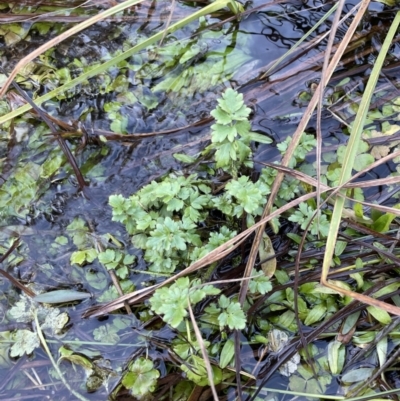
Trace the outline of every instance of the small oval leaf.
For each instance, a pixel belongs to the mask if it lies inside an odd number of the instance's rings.
[[[384,337],[378,342],[376,346],[376,350],[378,357],[380,367],[382,367],[386,361],[387,360],[388,346],[388,342],[387,337]]]
[[[328,360],[329,366],[333,375],[336,375],[340,373],[343,367],[345,358],[345,348],[341,342],[336,340],[333,341],[328,344]]]
[[[370,314],[379,322],[386,325],[391,323],[392,320],[389,314],[389,313],[382,309],[374,306],[368,306],[367,309]]]
[[[355,382],[365,381],[370,378],[376,369],[374,368],[361,368],[353,370],[352,370],[346,373],[342,376],[342,382],[351,383],[357,383]]]
[[[83,292],[72,290],[57,290],[37,295],[33,299],[37,302],[53,304],[60,303],[68,302],[86,299],[91,297],[91,294]]]
[[[318,304],[309,312],[304,322],[305,325],[308,326],[322,319],[326,312],[326,306],[323,304]]]
[[[228,339],[224,345],[221,352],[220,359],[220,367],[223,369],[228,366],[228,365],[231,361],[234,355],[234,341],[230,339]]]

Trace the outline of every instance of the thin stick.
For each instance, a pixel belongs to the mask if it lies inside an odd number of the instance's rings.
[[[36,330],[41,343],[51,362],[53,366],[66,388],[77,398],[82,401],[89,401],[89,400],[71,388],[60,369],[56,362],[55,362],[51,353],[48,347],[45,339],[41,330],[37,315],[37,311],[36,310],[34,314],[35,320]]]
[[[200,347],[204,361],[207,372],[208,379],[210,383],[211,390],[213,395],[214,401],[219,401],[219,399],[215,388],[212,369],[205,345],[199,329],[194,315],[191,307],[189,298],[189,296],[187,300],[188,302],[188,308],[190,316],[193,326],[197,341]]]

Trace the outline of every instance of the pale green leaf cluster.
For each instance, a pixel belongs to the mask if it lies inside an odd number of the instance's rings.
[[[246,318],[244,313],[239,303],[231,300],[224,295],[221,295],[218,301],[218,304],[212,303],[209,307],[205,308],[205,313],[217,318],[221,330],[225,327],[229,327],[230,330],[236,329],[241,330],[245,328],[246,322]]]
[[[241,218],[244,212],[254,215],[261,215],[266,201],[266,195],[270,193],[270,187],[260,181],[256,183],[251,182],[248,176],[242,176],[236,180],[231,180],[226,186],[226,195],[230,201],[233,197],[237,202],[233,202],[233,216]]]
[[[205,153],[209,153],[211,151],[215,151],[216,168],[220,168],[236,177],[239,170],[242,166],[252,167],[252,163],[251,159],[252,153],[250,146],[252,139],[251,125],[248,120],[251,110],[244,105],[243,96],[229,87],[218,101],[218,106],[211,113],[217,122],[211,126],[212,132],[212,143],[206,148]],[[271,143],[271,139],[262,137],[258,135],[257,139],[261,140],[265,143]]]
[[[107,250],[98,254],[98,258],[101,263],[109,270],[115,270],[118,277],[122,279],[126,279],[129,273],[128,270],[128,266],[133,264],[135,260],[135,256],[128,254],[124,254],[120,251],[111,249],[107,249]]]
[[[124,223],[132,238],[132,242],[136,247],[144,250],[144,258],[149,264],[149,271],[172,273],[181,263],[194,261],[233,237],[237,233],[224,226],[220,227],[219,232],[204,233],[200,235],[198,225],[206,220],[211,209],[224,201],[221,196],[211,195],[211,188],[194,175],[186,177],[169,174],[161,183],[153,182],[143,188],[137,193],[128,198],[118,195],[110,196],[109,202],[113,209],[113,220]],[[253,183],[248,184],[253,186],[260,203],[262,203],[262,194]],[[228,216],[233,215],[232,204]],[[111,263],[115,263],[113,258]]]
[[[182,371],[186,373],[188,379],[194,382],[199,386],[205,386],[210,384],[209,382],[206,368],[204,358],[196,355],[191,355],[186,363],[181,365]],[[218,384],[222,381],[223,376],[220,368],[214,365],[211,365],[214,386]]]
[[[199,180],[193,175],[187,177],[171,174],[159,183],[154,181],[127,199],[120,195],[114,195],[110,196],[109,202],[113,209],[113,220],[125,224],[128,231],[133,236],[132,240],[135,246],[145,251],[144,259],[151,264],[148,269],[159,272],[173,272],[181,261],[193,260],[191,254],[196,247],[202,247],[204,243],[197,232],[197,224],[205,219],[207,210],[211,203],[210,188]]]
[[[263,295],[267,293],[272,290],[272,284],[269,279],[262,271],[258,271],[254,268],[252,271],[252,277],[253,277],[249,282],[249,292],[252,294],[261,294]]]
[[[17,330],[14,339],[15,343],[11,346],[10,355],[12,357],[19,357],[25,354],[29,355],[37,348],[40,346],[40,341],[36,333],[29,330],[21,329],[23,330]]]
[[[323,237],[327,237],[329,230],[330,224],[325,214],[320,214],[318,220],[316,216],[318,215],[314,216],[315,210],[310,206],[306,203],[300,203],[298,210],[294,211],[288,219],[290,221],[295,222],[300,224],[302,229],[306,229],[311,219],[313,219],[310,225],[309,229],[312,235],[317,235],[318,233]]]
[[[160,315],[162,315],[164,321],[173,327],[178,327],[181,322],[188,316],[188,304],[192,307],[209,295],[218,295],[221,291],[211,285],[206,285],[202,286],[200,280],[196,280],[190,281],[188,277],[179,278],[175,283],[168,287],[163,287],[155,291],[154,295],[150,299],[151,309]]]
[[[306,157],[307,153],[309,153],[316,145],[316,140],[314,136],[310,134],[303,133],[299,143],[295,150],[292,158],[289,163],[289,168],[293,168],[300,162],[304,161]],[[287,137],[284,141],[277,145],[278,150],[283,154],[285,154],[287,150],[292,139],[291,137]]]
[[[277,202],[284,201],[289,201],[295,198],[300,191],[300,181],[289,176],[285,175],[285,176],[279,189],[277,198]],[[271,187],[275,179],[277,174],[277,170],[270,167],[266,167],[261,170],[260,178],[258,182],[262,182],[265,186]]]
[[[37,314],[41,329],[49,335],[54,336],[59,334],[63,330],[69,319],[67,313],[61,311],[57,308],[49,308],[38,304],[31,299],[21,294],[20,300],[16,302],[14,306],[10,308],[7,314],[8,320],[13,321],[27,323],[32,323],[35,318],[35,314]],[[34,349],[40,346],[40,341],[36,332],[28,330],[17,330],[14,335],[13,339],[15,341],[11,348],[11,356],[16,357],[32,353]]]

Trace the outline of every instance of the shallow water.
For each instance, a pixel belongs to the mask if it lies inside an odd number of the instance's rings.
[[[88,306],[98,304],[98,299],[111,284],[111,280],[104,268],[95,263],[79,267],[70,265],[70,255],[76,248],[75,232],[68,230],[69,224],[78,218],[86,228],[87,241],[96,244],[102,234],[110,232],[140,259],[130,277],[136,289],[163,279],[140,272],[146,268],[139,252],[131,247],[129,238],[120,225],[111,222],[111,211],[108,202],[109,195],[117,193],[129,196],[144,185],[168,172],[183,168],[172,156],[178,151],[194,154],[203,148],[209,139],[209,122],[196,127],[191,124],[207,118],[221,92],[227,87],[240,88],[253,110],[253,129],[272,138],[275,144],[258,146],[255,155],[256,162],[269,162],[277,160],[279,154],[274,145],[294,132],[305,106],[299,100],[299,93],[310,91],[310,85],[318,79],[319,56],[324,46],[314,47],[288,66],[274,72],[267,81],[256,81],[269,65],[289,50],[319,19],[330,6],[313,1],[261,6],[263,2],[253,2],[250,7],[259,9],[239,22],[225,23],[222,31],[209,38],[205,35],[193,41],[204,50],[191,63],[170,65],[150,52],[140,53],[139,70],[126,72],[126,89],[114,92],[98,93],[90,91],[103,83],[95,79],[53,103],[49,102],[44,106],[53,116],[69,122],[80,121],[90,135],[102,130],[110,131],[113,119],[105,110],[104,104],[124,100],[125,92],[133,92],[139,101],[134,104],[126,104],[120,111],[127,119],[125,131],[134,137],[120,141],[109,140],[106,144],[90,144],[77,154],[77,160],[89,184],[80,194],[70,168],[63,163],[56,178],[41,179],[40,188],[16,210],[2,209],[3,223],[0,232],[1,244],[6,248],[10,237],[20,235],[23,244],[15,254],[24,258],[17,263],[3,263],[3,267],[20,279],[47,290],[65,287],[88,291],[94,295],[91,299],[65,309],[70,315],[69,331],[58,339],[62,343],[82,342],[75,349],[95,359],[102,357],[117,374],[109,378],[109,386],[84,396],[93,400],[105,399],[117,383],[120,373],[138,349],[144,347],[152,355],[162,352],[153,344],[149,345],[144,337],[148,334],[134,316],[119,333],[115,344],[105,341],[102,345],[95,337],[95,330],[112,323],[116,316],[104,320],[80,318]],[[61,67],[77,57],[104,60],[123,42],[135,42],[138,26],[142,36],[165,24],[166,3],[157,3],[153,10],[149,3],[139,7],[144,20],[99,24],[59,47],[54,57]],[[39,385],[29,388],[33,384],[20,372],[33,366],[40,377],[47,377],[48,360],[43,351],[35,351],[34,357],[10,360],[3,346],[0,375],[7,384],[0,394],[0,399],[72,399],[57,379],[43,391]],[[37,129],[37,122],[16,121],[22,133],[22,141],[2,140],[1,151],[7,161],[7,171],[3,168],[3,176],[12,177],[17,168],[29,161],[38,165],[59,152],[56,142],[49,139],[38,150],[27,140]],[[323,114],[323,134],[325,147],[335,147],[344,142],[343,124],[328,113]],[[179,93],[153,89],[169,78],[178,77],[184,70],[201,63],[206,66],[200,81],[198,71],[191,75]],[[41,36],[32,35],[31,39],[0,49],[4,58],[14,61],[38,45]],[[0,286],[2,308],[7,310],[19,296],[6,280]],[[243,347],[243,367],[251,371],[257,363],[251,347]],[[220,58],[224,60],[224,68],[213,76],[215,83],[204,82],[207,72]],[[175,133],[135,139],[135,134],[175,129],[192,125]],[[197,29],[195,25],[166,39],[168,43],[185,39]],[[288,381],[276,373],[265,386],[286,388]],[[178,15],[185,15],[192,9],[182,4],[178,8]],[[323,24],[312,37],[324,33],[330,24]],[[372,3],[371,12],[380,12],[384,5]],[[112,79],[118,77],[119,70],[113,68],[109,73]],[[49,344],[55,356],[59,346],[58,342]],[[234,390],[228,390],[228,399],[233,399]],[[209,18],[209,22],[219,23],[219,18]],[[309,129],[314,132],[315,121],[311,121]],[[347,2],[346,9],[350,9],[355,2]],[[170,331],[159,335],[170,338]],[[332,385],[331,391],[336,392],[336,385]],[[239,61],[233,69],[230,64]],[[362,80],[362,74],[355,78]]]

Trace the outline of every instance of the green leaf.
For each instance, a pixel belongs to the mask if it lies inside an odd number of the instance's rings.
[[[222,124],[229,124],[232,120],[231,116],[220,108],[217,108],[210,112],[211,116],[212,116],[216,119],[217,123]]]
[[[218,100],[219,107],[220,107],[226,112],[230,114],[233,113],[237,112],[244,105],[243,98],[243,94],[241,94],[237,92],[231,88],[228,88],[223,94],[221,99]]]
[[[123,263],[125,265],[129,265],[133,264],[134,260],[135,262],[136,256],[134,255],[127,254],[124,256]]]
[[[390,225],[392,222],[396,217],[396,215],[392,213],[386,213],[373,220],[375,221],[373,223],[371,226],[372,229],[381,233],[383,233],[389,230],[390,229]],[[400,204],[398,204],[393,207],[400,210]]]
[[[86,260],[86,251],[76,251],[72,253],[70,259],[71,264],[77,264],[81,266]]]
[[[125,205],[127,200],[121,195],[111,195],[108,199],[108,204],[114,209],[119,210],[123,210],[125,209]]]
[[[264,205],[266,200],[265,197],[267,191],[268,193],[268,188],[253,183],[249,181],[249,177],[245,176],[241,176],[238,180],[231,180],[226,186],[226,190],[228,194],[236,198],[240,206],[248,213],[254,213],[259,207]]]
[[[328,360],[331,372],[334,375],[340,374],[342,369],[344,365],[345,355],[345,348],[342,343],[336,340],[329,342],[328,349]]]
[[[370,165],[375,161],[374,157],[370,154],[361,154],[363,155],[359,155],[356,157],[356,161],[354,165],[354,170],[358,172],[366,168]]]
[[[28,330],[20,329],[22,330],[17,330],[16,334],[14,339],[15,341],[10,350],[10,356],[14,358],[22,356],[25,354],[30,355],[34,350],[34,349],[39,347],[40,343],[39,339],[36,333]]]
[[[236,127],[233,125],[226,125],[218,124],[219,123],[212,125],[211,128],[213,130],[212,135],[212,142],[224,142],[226,139],[230,141],[228,142],[233,142],[236,137],[237,133]]]
[[[219,366],[223,369],[228,366],[228,365],[232,360],[235,352],[235,348],[234,341],[230,339],[228,339],[225,343],[221,351],[220,358]]]
[[[345,335],[347,334],[357,325],[358,319],[361,313],[360,311],[356,312],[355,312],[348,316],[346,318],[343,324],[341,331],[342,334]]]
[[[250,122],[247,120],[243,120],[241,121],[237,121],[235,125],[236,129],[240,136],[245,137],[246,137],[246,140],[254,140],[256,139],[252,139],[251,136],[252,132],[250,132],[251,126]],[[267,143],[272,143],[270,142],[269,142]]]
[[[377,353],[379,362],[379,366],[382,367],[385,363],[387,359],[388,353],[388,338],[386,337],[384,337],[377,343],[376,348]]]
[[[191,156],[186,154],[180,154],[176,153],[172,156],[177,160],[186,164],[191,164],[195,162],[196,161],[196,157]]]
[[[272,284],[269,279],[262,271],[258,271],[254,269],[253,269],[252,273],[252,277],[250,281],[249,282],[249,290],[251,294],[256,294],[258,293],[263,295],[272,290]],[[254,277],[254,276],[258,276],[259,277]]]
[[[104,265],[110,264],[110,263],[115,261],[116,255],[115,251],[111,249],[107,249],[106,251],[100,253],[98,256],[99,261]]]
[[[373,375],[376,369],[377,368],[358,368],[360,369],[355,369],[345,373],[342,377],[342,382],[347,383],[355,383],[359,382],[366,381]]]
[[[219,323],[221,327],[228,326],[231,330],[236,329],[241,330],[245,328],[246,324],[246,319],[245,315],[238,302],[231,302],[228,298],[223,295],[222,294],[219,301],[219,305],[223,311],[218,318]]]
[[[304,322],[304,324],[308,326],[316,322],[320,321],[325,314],[326,312],[326,306],[323,304],[318,304],[311,309],[306,318]]]
[[[92,263],[98,256],[98,255],[97,251],[93,248],[85,250],[86,256],[86,261],[90,263]]]
[[[217,167],[221,167],[223,168],[229,166],[230,160],[231,160],[231,156],[232,150],[234,155],[236,154],[232,144],[228,142],[219,146],[216,152],[215,157],[217,164],[216,162]]]
[[[250,138],[253,142],[254,141],[265,144],[269,144],[273,142],[274,141],[270,138],[264,135],[256,133],[257,132],[251,132],[248,134],[249,140]]]
[[[130,390],[131,394],[135,397],[141,398],[155,390],[156,382],[160,375],[159,371],[155,369],[152,361],[139,357],[130,367],[128,373],[124,375],[122,379],[122,383],[124,387]]]
[[[374,306],[368,306],[367,309],[370,314],[379,322],[385,325],[390,324],[392,320],[389,314],[389,313],[382,309]]]
[[[172,198],[167,204],[167,210],[170,211],[178,211],[182,209],[184,205],[184,202],[181,200],[176,198]]]

